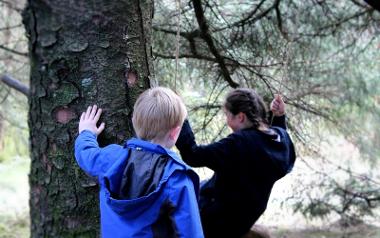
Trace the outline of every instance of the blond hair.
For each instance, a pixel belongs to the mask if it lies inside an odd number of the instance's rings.
[[[170,89],[162,87],[155,87],[145,91],[140,95],[135,103],[132,121],[137,137],[144,140],[163,139],[169,130],[182,125],[187,115],[186,107],[180,97]]]

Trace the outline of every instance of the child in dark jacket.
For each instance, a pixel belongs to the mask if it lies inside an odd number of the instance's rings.
[[[291,139],[286,131],[285,120],[285,107],[281,97],[276,96],[271,105],[274,116],[273,126],[268,125],[267,112],[264,102],[254,90],[241,88],[234,90],[227,95],[223,108],[225,112],[228,126],[232,129],[233,133],[220,141],[207,145],[197,145],[189,123],[186,119],[176,145],[184,161],[194,167],[207,167],[214,171],[214,176],[201,187],[200,198],[200,213],[205,237],[214,238],[219,237],[238,238],[246,234],[261,215],[265,211],[273,185],[278,180],[291,171],[295,161],[295,152]]]
[[[157,87],[145,91],[136,101],[132,120],[134,129],[139,139],[133,138],[129,140],[122,146],[114,144],[100,148],[97,142],[97,137],[105,127],[104,123],[97,127],[102,110],[95,105],[82,114],[79,123],[79,134],[75,144],[75,157],[80,167],[88,174],[98,177],[100,188],[101,237],[119,238],[123,237],[154,238],[181,237],[203,237],[203,235],[197,202],[199,183],[199,178],[170,148],[174,146],[187,113],[183,102],[174,92],[167,88]]]

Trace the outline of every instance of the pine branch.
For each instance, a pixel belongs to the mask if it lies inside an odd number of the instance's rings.
[[[225,60],[224,59],[221,55],[216,47],[213,39],[210,33],[208,23],[204,15],[203,9],[202,5],[201,0],[192,0],[196,17],[201,33],[201,36],[207,44],[210,51],[214,56],[216,58],[221,70],[221,75],[222,73],[223,77],[228,83],[231,87],[235,88],[239,86],[239,84],[233,81],[229,72],[226,66]]]
[[[0,28],[0,31],[9,30],[23,26],[21,25],[23,24],[19,24],[12,26],[8,26]]]
[[[2,49],[9,52],[16,54],[21,56],[28,57],[28,53],[22,52],[17,51],[9,48],[2,45],[0,45],[0,49]]]
[[[0,3],[4,3],[2,4],[6,5],[11,9],[15,10],[16,12],[20,12],[21,14],[22,10],[22,9],[15,6],[13,4],[11,1],[1,0],[0,1]]]
[[[20,92],[26,96],[28,96],[30,92],[29,87],[25,85],[21,82],[15,79],[10,76],[5,74],[0,76],[0,81],[1,81],[8,86]]]

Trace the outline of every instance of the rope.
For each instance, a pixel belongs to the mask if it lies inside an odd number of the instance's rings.
[[[180,33],[180,16],[181,18],[180,0],[176,0],[177,16],[177,28],[176,41],[175,58],[176,62],[175,67],[174,87],[175,92],[176,91],[178,72],[179,53]]]
[[[282,56],[283,56],[283,74],[279,82],[279,86],[277,92],[278,95],[281,95],[283,84],[284,86],[284,79],[287,80],[289,80],[290,62],[290,56],[292,52],[292,50],[289,40],[286,44],[285,49]],[[272,126],[274,117],[274,116],[273,112],[271,118],[270,126]],[[289,46],[290,44],[290,48]]]

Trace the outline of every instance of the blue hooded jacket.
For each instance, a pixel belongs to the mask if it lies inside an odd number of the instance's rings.
[[[138,139],[132,139],[127,141],[124,146],[112,144],[101,149],[97,142],[96,135],[89,131],[83,131],[75,141],[75,157],[80,167],[89,175],[98,177],[100,189],[101,234],[103,238],[110,237],[114,238],[123,237],[137,237],[141,238],[148,237],[203,237],[197,201],[199,185],[199,179],[196,173],[181,160],[173,151],[166,149],[159,145]]]

